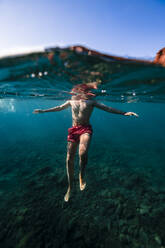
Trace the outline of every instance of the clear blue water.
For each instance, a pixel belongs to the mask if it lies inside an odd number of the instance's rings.
[[[34,54],[17,58],[7,58],[0,61],[0,111],[0,197],[1,201],[0,208],[0,247],[26,248],[51,247],[131,247],[135,248],[148,247],[165,247],[165,241],[164,225],[165,221],[165,160],[164,156],[165,152],[165,69],[161,67],[135,63],[107,62],[98,57],[76,54],[68,50],[58,50],[54,57],[54,63],[50,64],[46,54]],[[97,99],[109,106],[126,111],[132,111],[139,114],[139,118],[128,117],[107,113],[96,108],[92,115],[91,122],[94,132],[90,148],[87,169],[87,189],[80,193],[78,182],[78,156],[75,162],[75,184],[72,196],[69,203],[64,203],[63,198],[67,188],[67,179],[65,165],[67,129],[71,126],[71,113],[70,109],[59,112],[36,115],[32,114],[34,109],[44,109],[59,105],[71,97],[68,93],[75,84],[99,79],[102,83],[97,91]],[[65,52],[65,57],[60,55]]]

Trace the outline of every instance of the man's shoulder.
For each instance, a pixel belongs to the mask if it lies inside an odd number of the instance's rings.
[[[91,99],[89,100],[85,100],[86,104],[92,106],[90,105],[94,106],[95,102],[96,101]]]
[[[70,106],[70,101],[68,100],[64,102],[61,106],[61,107],[65,108]]]
[[[71,105],[72,100],[71,102],[71,100],[67,100],[65,103],[65,104],[70,105]]]

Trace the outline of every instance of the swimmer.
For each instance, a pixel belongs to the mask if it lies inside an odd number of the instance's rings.
[[[68,140],[67,149],[66,166],[68,181],[68,186],[67,191],[64,197],[64,202],[68,202],[70,198],[73,186],[74,170],[74,158],[78,147],[79,155],[79,182],[80,190],[82,191],[86,188],[85,173],[85,168],[87,164],[88,156],[88,151],[92,135],[92,127],[90,123],[90,118],[94,108],[100,109],[110,113],[118,114],[126,116],[133,116],[138,117],[137,113],[131,112],[126,112],[119,110],[113,108],[100,103],[93,99],[95,95],[91,93],[90,89],[97,89],[98,85],[97,81],[92,83],[86,84],[86,88],[82,83],[82,89],[80,84],[78,89],[73,88],[76,93],[71,99],[67,101],[63,104],[52,108],[43,110],[39,109],[35,109],[33,113],[37,114],[38,113],[43,113],[60,111],[65,109],[71,107],[72,113],[72,127],[68,129],[68,133],[67,142]]]

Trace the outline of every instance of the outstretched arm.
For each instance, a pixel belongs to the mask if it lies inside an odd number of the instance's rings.
[[[63,104],[59,106],[58,106],[48,109],[43,110],[39,109],[36,109],[32,112],[36,114],[36,113],[40,113],[53,112],[60,111],[65,109],[69,107],[70,105],[70,101],[68,101]]]
[[[116,109],[105,105],[96,101],[94,101],[94,106],[107,112],[118,114],[119,114],[127,116],[132,116],[130,115],[138,117],[138,116],[136,113],[132,112],[126,112],[119,110]]]

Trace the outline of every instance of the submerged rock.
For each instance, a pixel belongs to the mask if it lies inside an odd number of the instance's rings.
[[[146,205],[141,204],[139,210],[138,208],[139,213],[143,215],[144,214],[148,214],[150,211],[151,207]]]
[[[52,168],[48,166],[41,168],[37,173],[37,174],[42,176],[50,173],[51,171],[52,173]]]
[[[161,238],[156,234],[154,238],[157,244],[161,245],[162,243]]]

